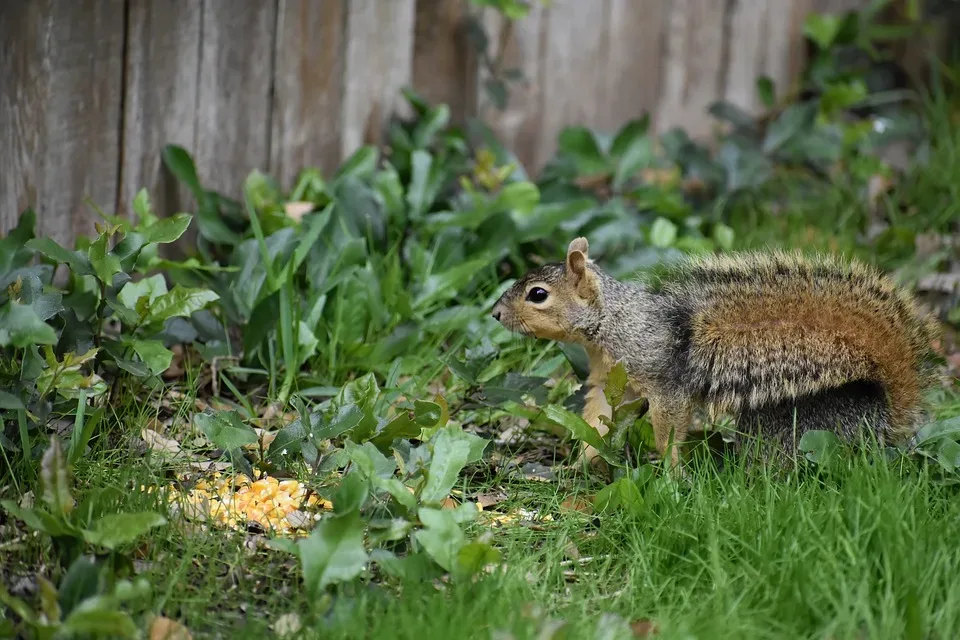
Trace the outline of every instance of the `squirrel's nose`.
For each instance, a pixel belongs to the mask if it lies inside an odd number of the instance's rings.
[[[499,303],[493,306],[491,315],[495,320],[500,321],[501,317],[502,309],[501,305]]]

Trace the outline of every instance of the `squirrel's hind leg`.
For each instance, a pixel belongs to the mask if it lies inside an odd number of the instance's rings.
[[[666,460],[667,449],[670,448],[670,459],[672,467],[679,470],[679,447],[685,440],[693,415],[693,404],[690,398],[677,394],[652,394],[648,396],[649,406],[649,415],[653,430],[656,448],[663,459]]]

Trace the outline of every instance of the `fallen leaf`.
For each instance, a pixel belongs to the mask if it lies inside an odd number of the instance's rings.
[[[302,626],[299,616],[295,613],[291,612],[280,616],[272,626],[273,629],[278,636],[282,638],[288,637],[297,633],[301,630]]]
[[[486,509],[507,500],[507,496],[504,492],[500,491],[499,492],[479,494],[476,497],[477,504],[482,509]]]
[[[562,501],[560,505],[562,509],[568,510],[572,510],[584,513],[593,513],[593,506],[591,502],[578,496],[569,496]]]
[[[190,640],[192,637],[188,629],[178,622],[163,616],[159,616],[154,618],[150,626],[149,635],[149,640]]]
[[[456,500],[449,496],[441,502],[441,507],[445,509],[456,509],[459,505]]]
[[[288,217],[298,222],[305,216],[315,209],[314,203],[305,201],[292,201],[284,204],[284,211]]]
[[[648,619],[638,619],[630,624],[634,637],[643,638],[649,637],[657,634],[659,631],[658,625],[654,622]]]
[[[153,430],[145,427],[141,432],[141,437],[150,449],[154,451],[175,456],[181,453],[182,449],[180,445],[177,441],[165,437]]]

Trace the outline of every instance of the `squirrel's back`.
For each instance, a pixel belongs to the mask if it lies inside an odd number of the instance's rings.
[[[879,272],[860,262],[776,251],[695,258],[664,269],[648,286],[660,298],[671,335],[669,378],[687,394],[701,398],[720,411],[743,412],[774,406],[785,400],[808,398],[853,383],[863,382],[879,384],[887,396],[890,429],[901,433],[911,428],[922,405],[924,388],[933,380],[934,370],[929,359],[936,324],[921,312],[911,295]]]

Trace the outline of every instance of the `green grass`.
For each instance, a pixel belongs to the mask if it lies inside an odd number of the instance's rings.
[[[628,621],[654,619],[664,638],[851,638],[952,637],[960,626],[960,559],[952,532],[960,516],[957,493],[924,470],[863,455],[851,459],[832,474],[803,472],[776,479],[765,471],[695,462],[686,481],[676,484],[663,477],[652,480],[639,513],[589,515],[559,507],[566,498],[587,491],[582,479],[564,473],[555,483],[500,481],[509,500],[495,508],[508,513],[521,507],[553,518],[534,527],[512,525],[494,529],[494,543],[504,551],[504,565],[476,581],[440,583],[410,581],[347,585],[329,599],[311,600],[300,586],[298,565],[271,550],[247,551],[242,534],[185,531],[173,526],[146,542],[145,575],[155,587],[151,608],[184,621],[198,637],[258,637],[284,613],[296,612],[317,637],[419,638],[423,637],[486,638],[501,630],[517,638],[539,638],[547,619],[563,621],[569,638],[592,637],[605,614],[616,614]],[[118,488],[160,480],[129,459],[111,471],[108,459],[85,470],[101,484]],[[960,399],[944,407],[944,415],[960,414]],[[151,507],[140,502],[120,501],[125,509]]]

